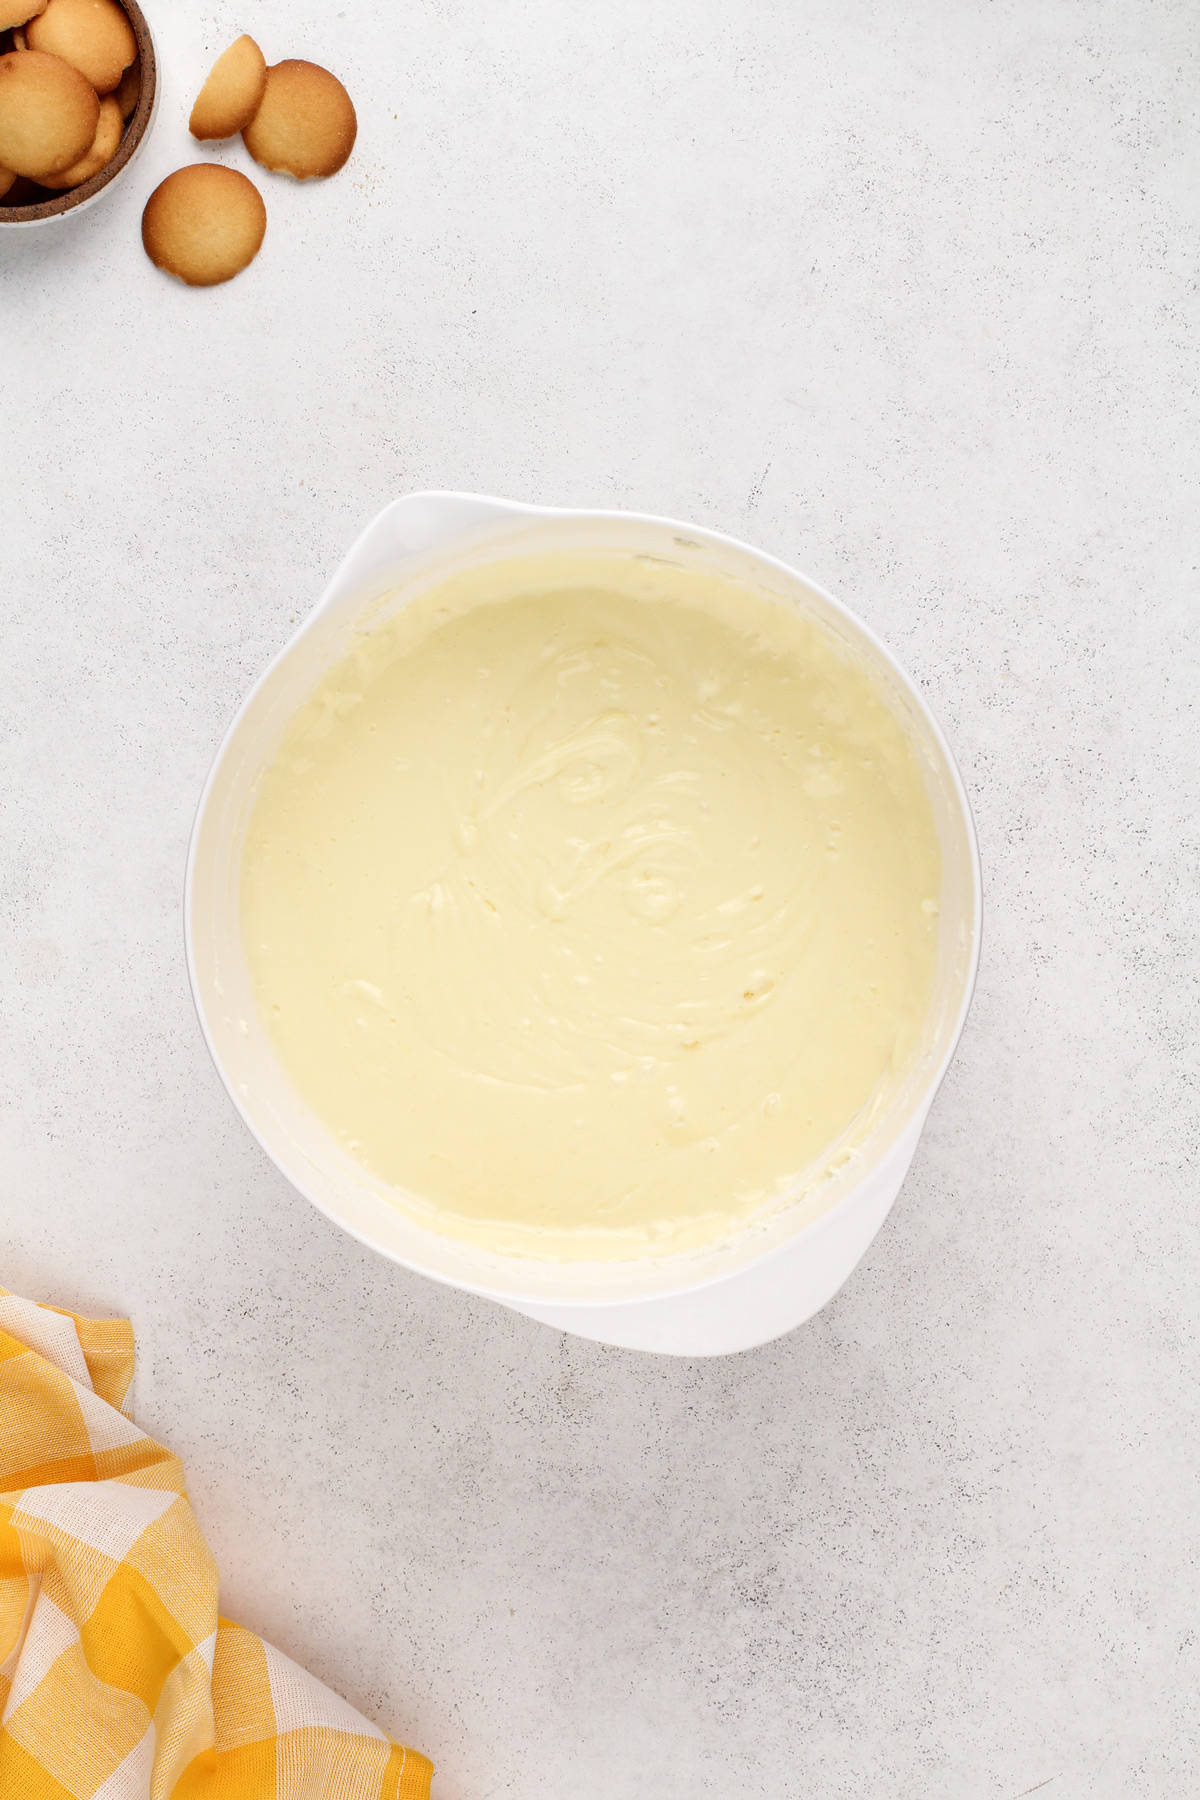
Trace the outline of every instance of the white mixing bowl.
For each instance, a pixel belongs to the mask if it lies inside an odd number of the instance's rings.
[[[327,1216],[372,1248],[427,1276],[482,1294],[562,1329],[611,1344],[686,1355],[726,1354],[769,1341],[809,1318],[839,1289],[868,1247],[895,1199],[968,1012],[979,952],[981,889],[977,844],[963,785],[942,734],[915,689],[875,637],[827,593],[775,559],[714,531],[636,514],[545,509],[463,494],[423,493],[397,499],[361,535],[313,613],[256,684],[224,739],[204,789],[191,843],[185,889],[188,968],[200,1021],[217,1069],[248,1126],[280,1170]],[[925,772],[943,858],[939,948],[934,995],[922,1050],[863,1147],[818,1188],[722,1245],[674,1258],[583,1264],[498,1256],[430,1231],[394,1203],[387,1187],[347,1156],[286,1078],[256,1010],[240,937],[238,891],[241,850],[258,778],[275,751],[286,722],[358,632],[456,571],[510,556],[558,550],[620,550],[718,571],[815,615],[869,665],[913,739]]]

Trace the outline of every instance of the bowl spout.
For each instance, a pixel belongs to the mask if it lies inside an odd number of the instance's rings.
[[[503,520],[538,510],[505,500],[448,491],[422,491],[398,497],[371,521],[351,547],[312,615],[313,619],[349,597],[361,602],[366,596],[395,586],[399,572],[409,565],[455,551]]]

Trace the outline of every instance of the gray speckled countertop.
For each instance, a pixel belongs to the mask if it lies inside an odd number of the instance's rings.
[[[137,1417],[179,1451],[224,1575],[223,1604],[438,1762],[437,1800],[1008,1800],[1043,1783],[1046,1800],[1175,1800],[1200,1790],[1197,1522],[1196,1170],[1198,506],[1196,12],[1189,0],[809,0],[627,0],[386,6],[223,2],[156,13],[166,78],[157,134],[123,191],[64,229],[0,238],[0,612],[4,780],[0,806],[0,1281],[32,1295],[134,1318],[141,1349]],[[795,562],[855,607],[907,661],[951,735],[977,810],[988,894],[985,951],[975,1009],[901,1199],[856,1277],[816,1321],[766,1350],[695,1365],[605,1351],[392,1268],[330,1227],[274,1174],[234,1115],[204,1054],[184,980],[179,902],[186,838],[203,773],[235,704],[379,505],[418,485],[658,511],[734,531]],[[247,25],[269,53],[329,60],[360,103],[360,147],[341,178],[301,189],[267,177],[268,241],[248,275],[206,294],[169,284],[141,256],[137,217],[153,182],[187,156],[182,121],[209,56]]]

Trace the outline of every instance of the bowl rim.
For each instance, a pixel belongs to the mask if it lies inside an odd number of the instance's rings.
[[[228,1096],[258,1146],[287,1182],[335,1226],[375,1253],[441,1284],[512,1306],[549,1306],[562,1311],[596,1312],[671,1299],[733,1280],[750,1268],[785,1255],[803,1241],[817,1243],[863,1198],[864,1181],[852,1184],[832,1204],[737,1267],[689,1280],[683,1272],[640,1296],[554,1295],[522,1290],[515,1284],[495,1285],[427,1263],[419,1256],[399,1253],[345,1219],[312,1184],[281,1164],[261,1135],[252,1113],[224,1061],[209,1025],[196,958],[194,899],[199,847],[210,798],[242,722],[262,690],[316,618],[363,538],[397,500],[393,500],[366,522],[331,575],[322,592],[243,697],[215,751],[195,810],[186,859],[182,916],[186,968],[192,1000],[210,1060]],[[733,548],[805,585],[867,641],[896,678],[905,696],[921,715],[940,754],[964,831],[971,881],[969,932],[961,996],[937,1063],[931,1065],[884,1157],[889,1156],[911,1131],[913,1149],[956,1052],[974,996],[980,959],[983,921],[982,870],[975,819],[958,764],[936,717],[912,677],[870,626],[850,608],[794,565],[745,540],[696,522],[627,509],[550,506],[462,490],[417,489],[396,498],[488,508],[517,517],[629,523],[658,527]],[[499,1257],[508,1272],[522,1261],[516,1254]]]
[[[127,168],[144,140],[154,112],[157,95],[157,62],[149,26],[136,0],[117,0],[132,26],[137,46],[137,59],[140,63],[140,87],[137,105],[125,124],[118,150],[106,165],[88,180],[49,199],[22,206],[9,206],[0,202],[0,225],[37,225],[70,216],[103,193]]]

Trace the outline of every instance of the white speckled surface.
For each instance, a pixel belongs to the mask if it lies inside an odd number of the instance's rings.
[[[141,1345],[137,1415],[181,1453],[225,1578],[224,1604],[438,1761],[437,1800],[1007,1800],[1044,1782],[1047,1800],[1176,1800],[1200,1788],[1196,1285],[1197,453],[1197,39],[1190,0],[809,1],[413,4],[161,4],[164,100],[154,140],[123,191],[61,230],[0,236],[0,607],[4,781],[0,804],[0,1281],[37,1296],[133,1316]],[[985,954],[975,1011],[901,1200],[857,1277],[817,1321],[770,1349],[705,1365],[600,1350],[408,1276],[342,1238],[274,1175],[234,1116],[204,1055],[182,972],[180,890],[186,835],[203,774],[228,716],[367,516],[414,485],[667,512],[751,537],[823,579],[898,649],[947,725],[976,804],[988,885]],[[343,177],[303,190],[265,176],[269,237],[254,269],[226,289],[193,294],[157,275],[137,243],[143,198],[186,155],[182,121],[210,56],[246,27],[269,51],[330,60],[360,102],[360,147]]]

